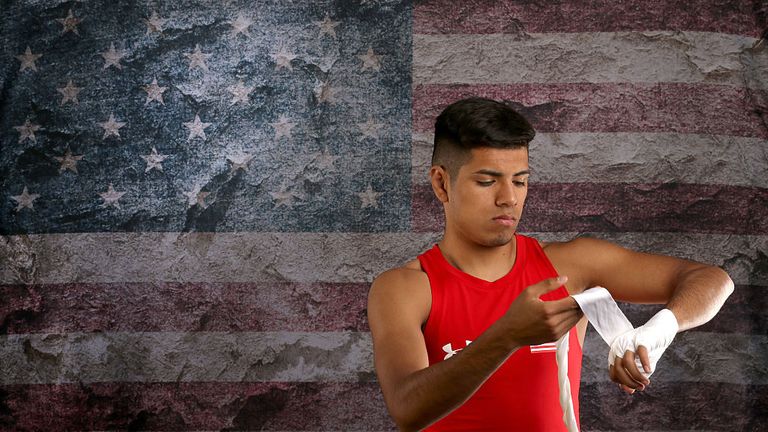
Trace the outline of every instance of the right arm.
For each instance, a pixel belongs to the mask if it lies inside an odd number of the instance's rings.
[[[401,430],[417,430],[432,424],[464,403],[507,358],[522,346],[555,341],[577,323],[581,316],[580,310],[572,298],[548,302],[539,301],[539,296],[560,286],[564,281],[558,282],[554,278],[543,281],[524,290],[512,304],[506,313],[463,350],[448,359],[430,366],[422,330],[428,316],[431,302],[429,284],[425,273],[418,270],[402,268],[383,273],[374,282],[369,293],[368,316],[373,341],[375,368],[389,412]]]

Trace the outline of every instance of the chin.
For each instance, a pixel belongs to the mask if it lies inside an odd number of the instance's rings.
[[[514,236],[514,232],[508,234],[506,233],[497,236],[485,242],[485,246],[494,247],[503,246],[509,244],[513,240]]]

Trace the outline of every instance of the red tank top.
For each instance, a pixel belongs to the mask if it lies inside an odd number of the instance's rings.
[[[428,275],[431,289],[432,305],[424,330],[430,365],[444,360],[457,353],[477,337],[506,312],[509,306],[524,288],[558,274],[535,239],[516,234],[516,260],[510,272],[496,281],[490,282],[462,272],[448,263],[437,245],[418,257],[422,268]],[[555,353],[555,343],[538,346],[525,346],[520,348],[461,406],[425,430],[431,431],[566,431],[559,402],[559,391]],[[582,354],[575,327],[570,331],[568,372],[577,422],[579,418],[578,397]],[[565,287],[561,287],[542,296],[542,300],[556,300],[569,295]]]

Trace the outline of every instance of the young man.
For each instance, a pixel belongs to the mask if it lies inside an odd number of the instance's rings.
[[[435,146],[429,175],[433,191],[445,208],[445,237],[430,250],[402,266],[377,276],[369,292],[368,316],[373,340],[376,372],[390,413],[400,429],[565,431],[559,400],[555,354],[547,345],[569,332],[569,377],[577,419],[582,345],[587,322],[572,296],[594,286],[604,286],[617,301],[666,304],[666,309],[624,338],[625,342],[609,369],[610,378],[628,393],[645,390],[653,363],[647,351],[666,348],[675,332],[701,325],[713,317],[733,290],[733,283],[722,269],[686,260],[631,251],[602,240],[581,237],[565,243],[543,243],[516,233],[526,198],[529,177],[528,144],[536,133],[525,119],[506,104],[486,99],[474,98],[457,101],[445,109],[436,120]],[[634,357],[640,357],[644,371],[638,370]]]

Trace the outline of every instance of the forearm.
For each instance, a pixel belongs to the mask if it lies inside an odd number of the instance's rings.
[[[399,381],[391,397],[387,402],[391,413],[401,430],[418,430],[427,426],[443,417],[464,403],[499,367],[507,358],[519,348],[508,336],[502,319],[489,327],[482,335],[461,351],[450,358],[413,373]]]
[[[679,331],[685,330],[699,326],[707,322],[713,318],[733,291],[734,286],[732,281],[725,271],[719,268],[710,266],[702,266],[691,270],[681,275],[677,283],[675,290],[666,306],[674,313],[679,325]]]

